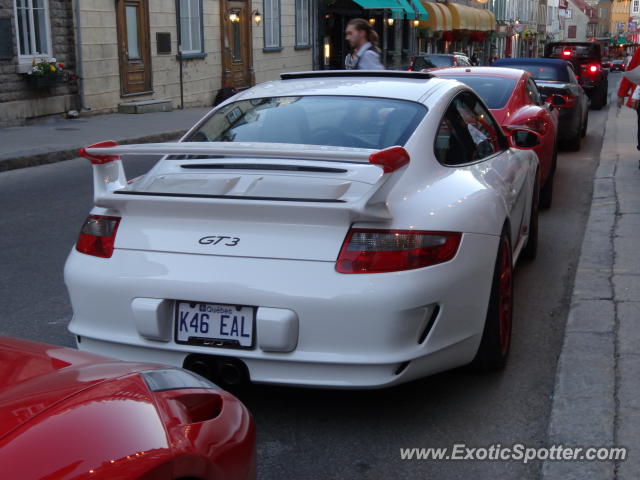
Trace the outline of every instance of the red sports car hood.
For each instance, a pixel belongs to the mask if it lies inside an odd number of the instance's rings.
[[[71,349],[15,339],[0,337],[0,438],[54,405],[84,390],[102,382],[134,372],[154,368],[148,364],[127,363]]]

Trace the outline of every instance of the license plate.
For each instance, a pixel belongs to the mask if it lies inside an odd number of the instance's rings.
[[[177,301],[176,306],[176,312],[175,339],[177,343],[221,347],[249,348],[253,347],[254,314],[254,307]]]

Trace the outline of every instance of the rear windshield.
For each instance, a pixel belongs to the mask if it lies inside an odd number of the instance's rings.
[[[492,76],[486,76],[466,75],[454,76],[448,75],[442,78],[454,79],[466,84],[476,92],[484,101],[490,109],[500,109],[504,107],[508,101],[512,93],[516,83],[516,79]]]
[[[539,64],[526,64],[495,62],[493,65],[503,67],[521,69],[530,72],[535,80],[542,80],[568,82],[570,81],[566,66],[562,66]]]
[[[554,45],[549,53],[550,56],[561,58],[565,56],[563,52],[567,51],[571,52],[571,56],[584,57],[589,57],[598,56],[600,53],[600,48],[598,44],[590,45],[573,45],[570,44],[566,45]]]
[[[453,65],[453,57],[444,55],[427,55],[425,56],[420,56],[415,59],[412,69],[416,71],[429,68],[434,68],[449,67]]]
[[[423,105],[410,101],[380,98],[337,96],[298,96],[294,97],[271,97],[237,101],[223,107],[206,120],[187,140],[194,142],[252,142],[285,143],[378,149],[396,145],[404,145],[428,110]]]

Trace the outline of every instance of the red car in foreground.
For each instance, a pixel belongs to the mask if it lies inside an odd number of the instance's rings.
[[[255,429],[252,417],[239,400],[201,377],[185,370],[160,365],[123,362],[57,346],[0,337],[0,462],[3,478],[26,480],[45,479],[49,480],[122,479],[166,480],[255,479]]]
[[[531,129],[540,135],[540,143],[532,149],[538,154],[540,169],[540,207],[549,208],[552,202],[553,182],[557,158],[557,140],[558,110],[553,107],[550,98],[548,103],[543,100],[531,74],[525,71],[511,68],[487,67],[456,67],[429,71],[440,78],[455,79],[470,86],[484,101],[502,127],[507,133],[515,127]]]

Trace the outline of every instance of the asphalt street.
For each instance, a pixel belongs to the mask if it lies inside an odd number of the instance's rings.
[[[392,389],[376,391],[326,391],[254,385],[238,394],[255,416],[258,433],[259,479],[467,479],[471,478],[530,479],[539,477],[540,463],[527,463],[400,460],[400,447],[449,447],[459,443],[475,448],[495,444],[508,446],[519,443],[535,447],[544,445],[557,359],[562,341],[572,284],[592,193],[592,180],[601,147],[606,111],[591,111],[588,134],[579,153],[560,152],[556,176],[553,208],[541,212],[538,258],[532,263],[521,263],[516,270],[515,315],[512,349],[509,364],[503,373],[479,374],[460,369]],[[75,160],[0,173],[0,334],[70,346],[75,343],[65,328],[72,314],[61,274],[65,259],[92,204],[92,169],[86,160]],[[127,160],[126,167],[129,178],[144,172],[154,161],[153,157]],[[621,75],[612,73],[610,83],[612,91]]]

